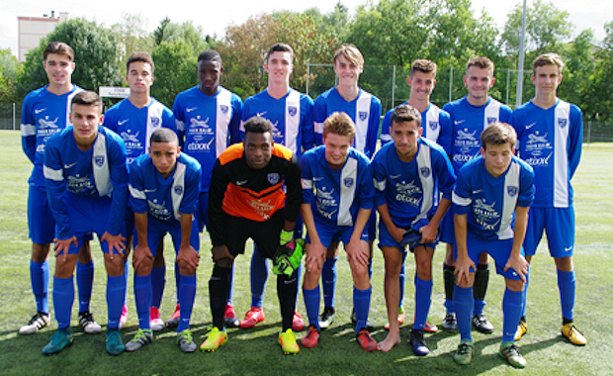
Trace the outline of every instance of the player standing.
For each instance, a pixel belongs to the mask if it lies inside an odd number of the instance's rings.
[[[438,240],[439,224],[451,204],[451,194],[455,180],[453,169],[444,149],[421,136],[423,132],[421,115],[417,109],[409,105],[400,105],[391,114],[391,128],[388,132],[394,141],[382,147],[373,158],[375,193],[375,204],[380,215],[379,232],[379,244],[385,259],[385,293],[390,331],[386,339],[377,345],[380,350],[387,351],[400,342],[398,315],[400,296],[399,276],[407,253],[403,238],[408,230],[414,230],[416,235],[420,233],[421,241],[417,244],[409,244],[409,250],[414,253],[416,266],[415,285],[415,318],[410,340],[413,351],[417,356],[423,356],[429,353],[423,334],[431,302],[432,286],[432,260]]]
[[[360,51],[352,43],[340,47],[335,53],[333,60],[335,73],[338,77],[338,85],[321,94],[315,101],[314,108],[314,125],[317,145],[322,145],[323,125],[324,121],[334,112],[344,112],[352,119],[355,126],[355,134],[353,147],[358,151],[365,154],[368,159],[374,156],[378,137],[381,113],[381,102],[377,97],[363,90],[358,86],[359,76],[363,71],[364,59]],[[336,263],[339,251],[338,243],[334,242],[328,251],[322,270],[322,274],[324,298],[324,310],[320,316],[321,328],[327,328],[334,320],[335,311],[334,304],[334,299],[336,279]],[[369,246],[369,261],[368,266],[369,276],[372,272],[372,243],[376,235],[376,215],[373,211],[367,227],[370,241]],[[352,314],[352,321],[355,325],[355,309]],[[368,321],[368,327],[372,329],[372,324]]]
[[[20,328],[19,334],[31,334],[48,325],[50,319],[48,302],[49,268],[48,255],[50,244],[54,239],[55,223],[48,204],[43,171],[45,144],[49,138],[70,124],[69,116],[71,99],[83,89],[71,83],[71,75],[75,68],[74,52],[70,46],[61,42],[50,42],[43,52],[43,67],[50,84],[29,93],[24,100],[22,108],[21,130],[22,134],[22,149],[34,166],[29,180],[28,205],[28,213],[29,235],[32,240],[32,251],[30,265],[30,279],[37,307],[37,312],[28,323]],[[79,321],[86,333],[99,333],[102,329],[94,320],[93,316],[89,311],[94,273],[94,268],[88,241],[83,243],[83,247],[77,261],[77,280],[79,299]]]
[[[479,155],[481,146],[479,136],[486,127],[495,122],[508,122],[512,109],[489,96],[489,89],[493,87],[495,81],[494,74],[494,63],[486,57],[469,58],[466,69],[466,73],[463,80],[468,92],[464,98],[446,104],[443,109],[450,114],[453,124],[453,142],[451,152],[451,161],[456,173],[467,162]],[[448,243],[443,267],[444,273],[444,282],[446,298],[445,305],[447,312],[441,327],[448,331],[458,330],[453,307],[454,275],[453,245],[455,241],[453,219],[453,207],[443,219],[441,235],[441,241]],[[488,255],[484,253],[478,263],[475,278],[474,298],[475,304],[473,312],[472,324],[478,331],[487,334],[492,333],[494,328],[483,312],[485,304],[485,297],[489,280]]]
[[[459,364],[465,365],[471,363],[473,350],[470,322],[474,305],[473,287],[475,283],[475,266],[483,252],[491,255],[495,262],[497,273],[504,277],[506,286],[502,302],[503,320],[503,332],[499,355],[508,361],[513,367],[524,368],[526,361],[519,353],[514,343],[514,336],[521,314],[523,289],[528,271],[528,264],[524,257],[522,246],[526,232],[529,208],[534,198],[534,172],[530,166],[514,156],[516,139],[515,131],[508,124],[493,123],[481,133],[481,155],[468,162],[459,170],[456,187],[453,194],[453,201],[456,241],[454,250],[456,281],[454,297],[458,328],[461,336],[461,343],[453,359]]]
[[[45,355],[57,353],[72,343],[70,320],[74,294],[73,276],[77,255],[84,241],[88,240],[94,232],[98,235],[107,271],[107,296],[108,319],[106,349],[110,355],[118,355],[125,349],[118,326],[125,296],[126,282],[124,275],[125,255],[124,237],[122,231],[128,198],[128,173],[124,143],[118,135],[102,126],[102,102],[96,93],[84,90],[73,97],[70,116],[73,127],[67,127],[48,140],[45,151],[44,174],[50,208],[58,228],[54,246],[56,259],[53,294],[54,309],[58,327],[49,344],[42,349]]]
[[[536,251],[545,230],[550,254],[554,259],[557,271],[562,313],[562,335],[575,345],[587,345],[587,339],[573,324],[573,314],[576,291],[576,282],[572,257],[574,249],[575,222],[571,181],[580,161],[583,132],[583,122],[581,110],[576,106],[557,98],[557,88],[562,79],[563,62],[559,55],[550,53],[537,57],[534,62],[532,80],[536,88],[536,96],[529,102],[516,109],[512,116],[512,122],[518,135],[520,157],[533,167],[535,172],[536,197],[529,214],[528,227],[525,242],[526,261],[530,262]],[[516,335],[516,341],[527,331],[526,316],[526,304],[528,284],[527,282],[522,317]]]
[[[312,114],[313,102],[309,96],[291,88],[289,79],[293,69],[293,49],[287,44],[278,43],[272,46],[268,51],[264,68],[268,75],[268,87],[263,91],[246,99],[242,116],[243,122],[254,116],[260,116],[269,120],[274,124],[273,139],[276,144],[284,145],[292,151],[299,160],[304,151],[311,149],[314,145],[314,135]],[[246,313],[245,318],[240,324],[241,328],[250,328],[260,322],[264,321],[265,317],[262,307],[265,286],[268,275],[266,260],[254,246],[251,262],[251,287],[252,301],[250,310]],[[300,331],[304,329],[304,321],[296,309],[293,320],[293,331]],[[299,216],[294,234],[297,239],[302,236],[302,222]],[[299,268],[298,275],[299,280],[301,272]]]

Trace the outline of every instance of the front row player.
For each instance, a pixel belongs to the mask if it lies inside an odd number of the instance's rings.
[[[301,214],[307,229],[306,262],[306,272],[303,284],[303,295],[310,326],[306,335],[300,342],[305,347],[311,348],[316,346],[320,335],[319,308],[321,299],[319,281],[327,250],[333,242],[343,241],[351,269],[354,283],[353,300],[357,320],[355,328],[357,339],[363,349],[367,351],[377,350],[377,344],[366,329],[371,296],[371,287],[368,270],[369,258],[368,230],[365,228],[372,210],[374,194],[372,179],[372,170],[366,156],[351,147],[356,133],[355,124],[346,113],[334,112],[323,123],[323,145],[307,151],[301,159],[301,168],[304,202],[301,207]]]
[[[454,253],[456,266],[456,286],[454,292],[454,302],[461,342],[453,359],[459,364],[465,365],[471,363],[473,350],[471,334],[471,320],[474,301],[473,293],[476,265],[482,253],[487,252],[495,260],[497,273],[504,276],[506,287],[502,302],[503,318],[503,333],[499,354],[513,366],[523,368],[526,362],[515,347],[514,336],[521,316],[523,291],[529,266],[525,259],[522,246],[526,232],[529,208],[534,198],[534,173],[531,167],[514,156],[516,140],[516,133],[512,127],[503,123],[494,123],[481,133],[481,155],[465,164],[458,172],[457,183],[453,195],[453,206],[456,240]]]
[[[273,125],[269,120],[259,117],[252,117],[244,123],[244,143],[231,145],[218,158],[214,165],[210,185],[208,215],[209,219],[208,228],[211,237],[214,266],[209,283],[210,305],[212,311],[213,327],[200,347],[204,351],[215,351],[228,340],[224,328],[224,316],[234,258],[244,252],[245,242],[249,237],[253,240],[262,256],[273,259],[279,249],[291,242],[302,199],[300,183],[300,167],[297,159],[291,151],[273,141]],[[297,292],[297,273],[295,269],[291,275],[281,274],[277,276],[277,293],[279,298],[282,318],[282,331],[279,335],[279,341],[284,353],[297,353],[300,349],[296,341],[292,328]]]
[[[178,335],[177,342],[183,352],[194,352],[197,347],[192,338],[189,325],[196,292],[196,272],[199,261],[199,239],[198,222],[194,215],[198,207],[198,200],[200,192],[201,170],[200,164],[193,158],[179,151],[177,134],[168,128],[159,128],[152,133],[150,139],[149,154],[145,154],[135,159],[130,168],[130,198],[135,218],[136,236],[133,260],[134,270],[134,286],[135,298],[139,320],[139,329],[133,339],[126,344],[126,351],[135,351],[154,340],[150,323],[150,309],[152,297],[151,274],[155,254],[166,233],[171,233],[180,271],[179,295],[180,318],[177,330]]]
[[[385,261],[385,294],[389,324],[389,335],[378,346],[381,351],[388,351],[400,341],[398,314],[400,297],[399,277],[407,251],[402,243],[405,231],[410,229],[421,232],[421,243],[409,247],[414,254],[416,266],[415,285],[415,319],[410,338],[410,343],[415,354],[421,357],[430,353],[424,339],[424,331],[431,302],[432,286],[432,260],[438,240],[438,231],[441,220],[451,205],[451,195],[455,181],[455,174],[444,149],[421,136],[423,131],[420,111],[409,105],[401,105],[394,110],[391,116],[391,126],[389,132],[393,141],[380,149],[373,159],[375,193],[375,204],[381,218],[379,226],[379,246],[382,250]],[[443,195],[439,205],[439,196],[442,191]]]
[[[128,175],[124,142],[119,136],[103,127],[102,102],[95,92],[85,91],[75,95],[71,103],[70,120],[73,125],[54,135],[47,143],[45,153],[44,175],[50,207],[57,225],[57,236],[54,247],[56,259],[53,294],[55,316],[58,323],[58,330],[43,349],[43,354],[53,354],[72,344],[73,339],[70,328],[70,321],[74,295],[73,274],[77,257],[83,243],[95,232],[98,236],[104,255],[104,260],[107,273],[107,291],[108,321],[106,345],[107,352],[112,355],[119,355],[125,349],[118,328],[125,293],[124,260],[125,238],[122,232],[124,214],[128,199]]]

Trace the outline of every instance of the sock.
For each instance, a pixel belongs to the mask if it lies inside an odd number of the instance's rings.
[[[525,323],[526,321],[527,294],[528,290],[530,277],[530,266],[528,266],[528,273],[526,276],[526,280],[525,285],[522,296],[522,309],[521,318]]]
[[[30,274],[32,289],[34,295],[37,308],[37,311],[42,313],[49,314],[49,300],[48,296],[49,286],[49,264],[48,260],[41,262],[35,262],[30,259]]]
[[[337,273],[336,264],[338,257],[333,258],[326,258],[322,268],[322,277],[324,300],[324,307],[334,307],[334,299],[336,283],[336,279]]]
[[[455,310],[453,306],[453,297],[455,285],[455,277],[454,272],[456,267],[445,264],[443,266],[444,283],[445,297],[446,297],[444,305],[446,309],[447,314],[455,313]]]
[[[353,294],[353,302],[356,314],[356,323],[355,330],[357,334],[362,328],[366,328],[366,325],[368,318],[369,309],[372,290],[372,286],[367,289],[363,290],[357,289],[354,285]]]
[[[70,326],[72,307],[74,299],[74,285],[73,276],[65,278],[54,277],[53,288],[53,300],[55,316],[57,321],[59,330],[71,327]]]
[[[151,275],[151,307],[160,308],[162,300],[165,287],[165,278],[166,266],[156,267],[152,268]]]
[[[181,280],[180,275],[180,268],[177,262],[175,262],[174,274],[175,274],[176,297],[176,301],[178,305],[179,303],[179,299],[180,299],[179,295],[180,289],[180,284]]]
[[[405,265],[404,263],[406,259],[407,252],[403,252],[403,255],[401,268],[399,276],[399,308],[403,306],[403,302],[405,289],[405,282],[406,278],[405,271]]]
[[[433,284],[432,280],[428,280],[428,281],[420,279],[416,273],[415,278],[415,307],[415,318],[413,328],[419,330],[423,330],[427,319],[431,303],[431,299],[432,289]]]
[[[309,325],[315,325],[319,331],[320,328],[319,323],[319,308],[321,296],[320,295],[320,287],[319,285],[313,289],[307,289],[303,287],[303,297],[305,305],[306,313],[309,320]]]
[[[234,270],[233,267],[231,273],[230,278],[230,282],[227,299],[226,301],[227,305],[233,305],[233,286],[234,274]]]
[[[477,264],[477,270],[475,274],[475,280],[473,288],[474,300],[474,308],[473,315],[479,315],[483,313],[483,309],[487,303],[484,300],[487,290],[489,279],[489,273],[488,264]]]
[[[461,336],[461,340],[468,340],[472,341],[471,330],[471,318],[473,314],[474,299],[473,294],[473,287],[461,288],[456,285],[454,292],[454,297],[453,302],[456,312],[458,330]]]
[[[522,306],[522,300],[523,292],[515,292],[506,288],[504,293],[502,305],[503,313],[503,330],[502,341],[505,342],[514,340],[514,336],[518,326],[521,314]]]
[[[259,252],[256,246],[254,244],[254,250],[251,261],[250,272],[251,294],[252,297],[251,306],[254,307],[262,308],[263,304],[263,299],[266,283],[268,276],[268,266],[266,260]]]
[[[108,328],[112,330],[118,328],[119,322],[123,307],[126,288],[125,279],[125,273],[119,276],[107,276],[107,286],[106,295],[108,314]]]
[[[85,312],[89,311],[92,292],[93,281],[94,277],[94,266],[93,261],[87,264],[83,264],[77,261],[76,274],[78,291],[79,303],[79,312]]]
[[[222,331],[224,327],[224,317],[223,319],[230,281],[229,283],[232,268],[225,268],[215,265],[213,269],[213,272],[209,281],[209,297],[211,310],[213,321],[213,326]]]
[[[180,312],[180,319],[179,324],[177,329],[177,333],[180,333],[184,330],[189,329],[189,325],[192,313],[196,292],[196,285],[197,281],[196,274],[190,276],[180,275],[181,281],[181,288],[179,296]]]
[[[558,280],[558,284],[560,295],[562,314],[563,319],[569,320],[572,322],[573,318],[573,314],[575,299],[576,286],[576,282],[574,270],[569,272],[558,270],[557,269]]]
[[[372,272],[373,258],[371,258],[369,259],[368,268],[369,280],[373,279],[372,278]]]
[[[302,262],[298,267],[296,271],[296,276],[297,280],[296,287],[296,302],[295,309],[297,312],[298,304],[298,297],[300,294],[300,284],[302,273]]]
[[[150,308],[152,304],[152,274],[144,276],[140,276],[134,273],[134,290],[136,307],[139,321],[139,329],[150,329]]]
[[[123,303],[123,306],[127,306],[127,299],[129,282],[129,278],[130,264],[129,259],[127,256],[124,265],[124,269],[125,287],[126,285]]]
[[[283,274],[277,276],[277,292],[280,304],[282,323],[282,331],[284,332],[288,329],[292,329],[293,316],[296,305],[296,296],[298,282],[297,275],[297,271],[296,271],[290,276]]]

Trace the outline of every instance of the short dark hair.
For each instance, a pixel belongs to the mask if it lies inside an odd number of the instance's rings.
[[[411,65],[410,75],[413,76],[413,74],[417,71],[425,73],[429,73],[434,72],[435,77],[436,76],[437,70],[437,65],[436,63],[426,59],[418,59],[414,61],[413,61]]]
[[[198,58],[198,62],[205,60],[215,61],[219,61],[220,65],[222,65],[222,60],[221,56],[217,51],[212,49],[208,49],[208,50],[203,51],[199,54]]]
[[[155,67],[153,60],[151,56],[148,52],[140,51],[136,51],[138,52],[132,52],[129,56],[126,65],[127,72],[129,72],[129,68],[131,63],[136,62],[142,62],[150,64],[151,68],[151,72],[153,75]]]
[[[71,104],[85,105],[90,106],[94,106],[98,107],[101,112],[102,110],[102,101],[98,94],[92,91],[81,91],[74,96],[71,102]]]
[[[419,129],[421,126],[421,115],[419,111],[414,107],[406,104],[404,105],[400,105],[395,108],[391,116],[391,124],[397,123],[416,121]]]
[[[475,66],[482,69],[489,69],[493,72],[491,73],[493,74],[495,68],[494,64],[489,58],[485,57],[473,57],[468,60],[466,67],[467,72],[470,67]]]
[[[355,136],[356,130],[355,124],[349,115],[343,112],[334,112],[324,121],[323,130],[323,135],[324,139],[328,134],[336,134],[342,136],[347,136],[353,140]]]
[[[512,148],[516,146],[517,136],[515,131],[513,127],[508,124],[500,122],[495,122],[488,126],[481,134],[481,144],[484,150],[486,150],[488,145],[501,145],[506,143],[510,144]]]
[[[155,143],[173,143],[178,145],[178,138],[175,132],[168,128],[160,127],[153,132],[150,137],[150,144]]]
[[[271,54],[275,52],[289,52],[291,56],[291,57],[293,61],[294,53],[292,47],[287,44],[283,43],[277,43],[270,47],[270,48],[267,53],[266,58],[266,62],[268,62],[268,60]]]
[[[43,60],[46,61],[48,54],[54,54],[63,55],[67,57],[72,61],[74,60],[74,51],[67,43],[54,41],[49,43],[46,47],[43,52]]]
[[[245,132],[244,130],[245,135],[248,133],[265,133],[269,132],[272,136],[273,125],[268,119],[261,117],[257,116],[253,116],[246,121],[243,125]]]

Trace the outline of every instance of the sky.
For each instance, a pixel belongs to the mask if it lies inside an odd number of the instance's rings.
[[[301,11],[315,6],[323,13],[330,12],[336,4],[335,0],[288,1],[285,0],[233,1],[202,1],[200,6],[194,7],[194,1],[176,0],[171,2],[158,0],[140,1],[110,0],[88,2],[69,0],[0,0],[0,49],[10,48],[15,56],[17,52],[18,17],[40,17],[44,14],[50,14],[53,9],[57,15],[61,12],[68,12],[71,18],[82,17],[109,26],[121,21],[123,13],[141,15],[147,31],[153,31],[166,16],[173,22],[182,22],[190,20],[195,24],[202,27],[204,34],[223,36],[226,27],[232,24],[240,24],[253,15],[281,10]],[[593,28],[597,40],[601,41],[605,37],[604,24],[613,20],[613,0],[595,0],[587,2],[572,0],[555,0],[555,8],[569,12],[569,20],[575,25],[574,36],[584,29]],[[508,14],[515,5],[522,0],[511,1],[472,0],[472,8],[477,17],[483,8],[492,16],[498,28],[502,30]],[[359,5],[366,4],[368,0],[340,0],[354,14]],[[534,0],[528,0],[529,7]]]

